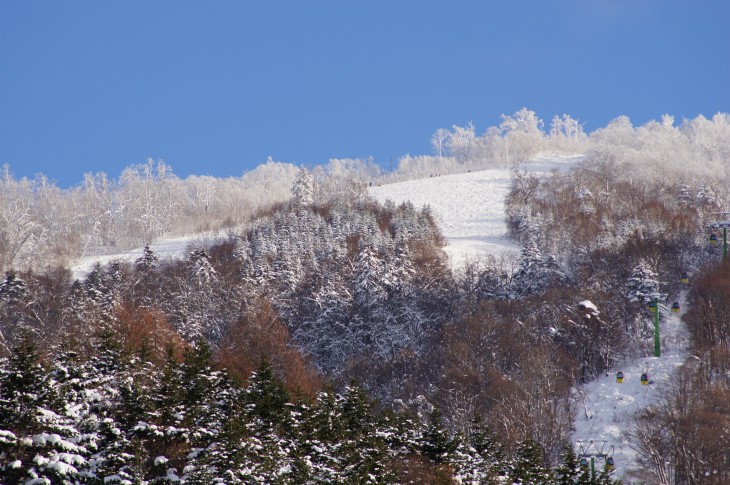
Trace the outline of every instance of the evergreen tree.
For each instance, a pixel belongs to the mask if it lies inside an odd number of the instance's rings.
[[[539,444],[533,440],[529,438],[518,444],[512,459],[510,478],[514,483],[535,485],[552,483],[552,479],[550,470],[544,467],[543,462],[542,450]]]
[[[555,257],[551,255],[543,256],[535,243],[530,239],[522,252],[522,259],[521,266],[512,277],[510,292],[513,298],[517,298],[543,292],[552,286],[567,283],[567,278],[559,266]]]
[[[28,293],[27,285],[23,280],[19,278],[14,270],[8,270],[5,275],[5,279],[0,284],[0,349],[7,351],[16,344],[16,340],[28,337],[33,333],[33,329],[29,328],[26,321],[24,309],[27,303]]]
[[[451,453],[458,447],[458,441],[450,437],[443,423],[443,415],[438,409],[434,409],[430,415],[428,424],[423,432],[421,446],[422,453],[431,460],[438,464],[449,463]]]
[[[573,447],[569,442],[564,445],[561,464],[555,469],[555,475],[556,485],[575,485],[581,473],[581,468]]]
[[[156,254],[150,249],[149,245],[146,245],[143,250],[143,256],[139,258],[135,261],[135,269],[139,272],[148,272],[157,270],[158,266],[158,258]]]
[[[289,412],[288,404],[289,400],[289,395],[280,379],[276,377],[268,359],[262,357],[259,367],[251,376],[249,384],[244,393],[244,397],[249,415],[260,422],[262,426],[271,427],[283,424],[288,416]]]
[[[490,429],[484,425],[483,419],[481,415],[476,415],[473,420],[468,442],[472,448],[482,459],[488,470],[488,475],[494,477],[503,475],[505,471],[504,466],[504,462],[506,455],[503,445],[497,439]]]
[[[626,285],[625,292],[629,301],[644,304],[648,303],[654,294],[658,293],[659,285],[656,274],[645,261],[641,261],[632,271],[632,273]]]
[[[302,167],[297,174],[292,190],[293,199],[295,206],[300,208],[308,206],[312,204],[314,196],[312,176],[306,168]]]
[[[89,450],[79,442],[80,434],[71,415],[65,407],[65,397],[59,384],[49,373],[38,364],[38,357],[32,343],[24,342],[13,349],[13,354],[0,371],[0,458],[0,483],[62,483],[75,481],[88,464]]]

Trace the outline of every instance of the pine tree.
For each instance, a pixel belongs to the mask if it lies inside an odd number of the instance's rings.
[[[542,450],[539,444],[533,440],[529,438],[519,443],[513,457],[510,474],[510,478],[514,483],[535,485],[542,484],[550,484],[552,479],[550,470],[544,467],[543,462]]]
[[[7,351],[15,344],[17,340],[29,337],[34,331],[27,326],[24,309],[27,303],[28,293],[27,286],[23,280],[19,278],[14,270],[8,270],[5,275],[5,279],[0,284],[0,349]]]
[[[573,447],[569,442],[564,445],[561,464],[555,469],[555,475],[556,485],[575,485],[581,472],[581,468]]]
[[[343,472],[343,478],[352,483],[378,483],[377,477],[385,477],[384,463],[388,456],[384,441],[377,433],[377,425],[371,410],[371,405],[363,388],[353,383],[346,388],[344,399],[341,400],[342,414],[342,419],[345,430],[342,449],[339,454],[342,458]]]
[[[259,367],[252,375],[248,386],[245,391],[244,396],[249,414],[256,419],[265,427],[271,427],[283,424],[289,413],[288,405],[289,395],[280,379],[276,377],[268,359],[262,357]]]
[[[150,249],[149,245],[146,245],[143,250],[143,256],[139,258],[135,261],[135,269],[140,272],[148,272],[157,270],[158,264],[158,258],[156,254]]]
[[[543,256],[534,241],[529,241],[522,252],[522,259],[521,266],[513,276],[510,289],[513,298],[517,298],[543,292],[552,286],[567,283],[567,277],[560,268],[555,257],[551,255]]]
[[[0,373],[0,454],[3,460],[0,470],[0,483],[17,483],[23,481],[38,483],[61,483],[75,480],[88,464],[89,450],[79,442],[80,433],[76,427],[73,416],[68,414],[61,385],[38,364],[38,356],[32,343],[24,342],[13,349],[13,353]]]
[[[504,463],[506,455],[504,448],[489,428],[485,426],[481,415],[476,415],[473,420],[468,442],[473,449],[483,460],[487,468],[490,476],[499,476],[505,474]]]
[[[297,174],[292,190],[293,199],[295,206],[299,208],[308,206],[312,204],[314,195],[312,178],[310,173],[307,169],[302,167]]]
[[[434,409],[429,417],[429,421],[423,433],[422,438],[421,449],[423,454],[435,463],[440,464],[449,463],[450,459],[450,454],[458,447],[458,441],[450,437],[443,423],[442,413],[438,409]]]
[[[627,282],[625,292],[629,301],[636,302],[643,304],[649,302],[653,295],[658,292],[659,286],[656,274],[645,261],[641,261],[632,271],[632,274]]]

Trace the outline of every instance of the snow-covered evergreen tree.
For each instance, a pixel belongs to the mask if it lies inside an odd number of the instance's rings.
[[[522,252],[522,261],[520,267],[512,277],[510,289],[511,297],[516,298],[543,292],[551,286],[563,284],[567,283],[567,278],[565,274],[561,269],[554,256],[550,255],[544,257],[535,243],[530,240]]]
[[[295,206],[300,208],[310,206],[314,199],[313,180],[310,172],[306,168],[302,167],[298,172],[292,189],[293,201]]]
[[[626,284],[625,293],[629,301],[644,304],[648,303],[653,296],[658,293],[659,287],[656,274],[647,262],[643,261],[635,266]]]

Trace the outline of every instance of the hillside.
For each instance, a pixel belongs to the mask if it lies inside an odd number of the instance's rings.
[[[511,184],[510,171],[503,169],[494,169],[458,174],[437,176],[369,188],[369,193],[382,204],[388,199],[399,204],[406,201],[412,202],[416,208],[426,205],[430,207],[436,221],[447,241],[444,249],[449,256],[452,267],[457,269],[466,261],[482,255],[498,256],[505,254],[518,255],[520,247],[506,235],[505,216],[505,201]],[[623,361],[610,373],[575,389],[574,443],[600,442],[605,450],[615,458],[617,476],[622,477],[636,465],[636,452],[632,449],[628,435],[635,417],[643,410],[660,401],[676,367],[681,366],[687,354],[687,338],[678,315],[670,314],[663,328],[663,338],[667,348],[661,358],[643,357]],[[217,239],[211,234],[158,240],[149,246],[161,260],[184,259],[191,247],[207,246]],[[520,169],[537,174],[546,174],[553,170],[564,170],[581,162],[582,156],[537,157],[521,165]],[[142,253],[142,248],[103,257],[88,257],[71,267],[75,278],[81,278],[93,268],[95,263],[105,264],[112,261],[134,262]],[[638,378],[644,371],[652,375],[653,385],[640,386]],[[626,377],[624,384],[617,384],[613,374],[620,369]]]
[[[629,479],[629,472],[638,465],[636,452],[632,447],[630,435],[634,422],[643,411],[660,402],[671,385],[676,369],[682,366],[687,356],[688,339],[680,314],[670,313],[668,307],[662,307],[667,320],[662,323],[663,353],[661,358],[639,357],[622,361],[610,372],[574,390],[576,414],[574,418],[572,438],[577,450],[595,453],[601,451],[614,458],[617,478]],[[429,205],[449,244],[443,249],[448,253],[454,267],[468,259],[487,254],[497,256],[503,253],[516,253],[520,248],[506,236],[505,215],[505,202],[510,186],[510,173],[505,170],[494,169],[454,175],[441,176],[392,184],[371,188],[370,193],[381,202],[389,199],[398,202],[409,200],[416,206]],[[537,174],[544,174],[556,169],[563,169],[581,161],[581,156],[569,157],[541,157],[525,163],[521,168]],[[645,372],[651,376],[652,384],[647,386],[641,385],[638,378]],[[624,384],[617,384],[614,373],[620,370],[625,374]],[[589,450],[590,441],[596,444]]]

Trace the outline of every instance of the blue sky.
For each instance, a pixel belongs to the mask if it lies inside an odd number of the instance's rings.
[[[499,123],[499,116],[528,106],[548,123],[554,114],[568,113],[582,121],[589,132],[625,113],[637,126],[668,112],[680,118],[730,111],[730,2],[675,0],[394,1],[115,1],[0,1],[0,163],[8,163],[17,177],[44,173],[64,188],[80,183],[85,172],[103,171],[116,178],[124,167],[150,159],[164,159],[178,175],[238,176],[271,157],[275,160],[312,166],[334,158],[373,156],[383,166],[403,155],[431,153],[430,138],[435,129],[473,121],[479,132]]]

